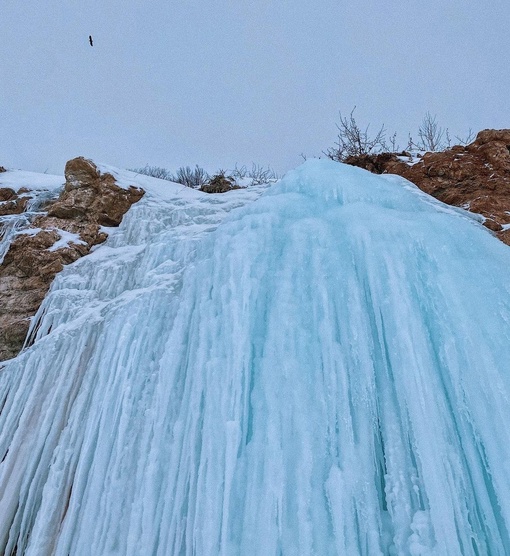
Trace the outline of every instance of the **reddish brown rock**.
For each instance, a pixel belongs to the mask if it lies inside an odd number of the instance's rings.
[[[416,164],[409,165],[395,154],[368,155],[348,158],[345,162],[353,165],[362,167],[375,173],[391,173],[403,176],[431,195],[448,204],[465,208],[473,212],[482,214],[486,219],[485,226],[494,232],[504,242],[510,245],[510,233],[503,229],[503,225],[510,223],[510,160],[510,129],[501,130],[484,130],[479,133],[474,142],[466,146],[457,145],[443,152],[426,153]]]
[[[475,140],[470,146],[478,146],[494,142],[500,142],[509,145],[510,143],[510,129],[495,130],[493,129],[487,129],[479,132]]]
[[[14,190],[10,188],[0,188],[0,202],[7,201],[11,200],[16,197],[16,194]]]
[[[28,200],[28,196],[18,194],[10,188],[0,188],[0,216],[15,214],[21,214],[25,210]]]
[[[102,174],[92,162],[81,157],[68,162],[65,170],[66,184],[59,197],[45,206],[46,214],[42,213],[31,222],[34,233],[17,235],[11,244],[0,267],[0,361],[13,357],[19,352],[25,340],[31,317],[35,315],[55,276],[64,266],[87,254],[93,246],[103,242],[108,237],[100,226],[118,226],[129,207],[143,196],[144,191],[134,187],[124,189],[116,185],[114,177],[108,173]],[[17,192],[4,187],[0,192],[0,200],[7,201],[0,205],[0,215],[21,213],[25,208],[28,198],[26,188]],[[48,250],[60,239],[59,229],[75,234],[79,237],[78,241],[53,251]]]
[[[119,226],[123,216],[132,204],[140,199],[144,193],[141,189],[132,186],[128,189],[124,189],[116,185],[114,177],[110,173],[100,174],[96,166],[89,160],[80,157],[67,162],[65,170],[66,183],[64,192],[60,199],[48,210],[48,215],[63,219],[70,218],[96,223],[105,226]]]
[[[233,180],[226,176],[222,174],[214,175],[209,182],[203,185],[200,189],[202,192],[209,193],[224,193],[236,189],[240,189],[240,186],[236,185]]]

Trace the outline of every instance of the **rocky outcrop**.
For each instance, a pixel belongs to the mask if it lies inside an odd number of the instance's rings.
[[[129,207],[143,196],[144,191],[134,187],[124,189],[116,185],[114,177],[107,173],[101,174],[92,161],[79,157],[68,162],[65,169],[66,182],[63,190],[56,200],[50,200],[42,207],[43,211],[33,216],[28,228],[16,233],[0,266],[0,361],[16,356],[23,344],[30,324],[30,318],[34,316],[48,290],[55,275],[66,265],[89,253],[92,247],[105,241],[107,234],[102,227],[118,226]],[[0,200],[8,201],[0,204],[0,215],[22,214],[30,197],[26,195],[30,184],[26,184],[28,189],[17,191],[7,188],[0,189]]]
[[[23,191],[17,192],[10,188],[0,188],[0,216],[15,214],[20,214],[25,211],[27,202],[29,197],[23,194]]]
[[[485,226],[494,232],[504,242],[510,245],[510,215],[510,129],[486,130],[479,132],[474,142],[466,146],[455,146],[445,151],[425,153],[418,162],[409,164],[404,153],[400,155],[387,153],[376,155],[364,155],[345,159],[346,163],[362,167],[375,173],[391,173],[400,175],[414,183],[421,189],[442,201],[451,205],[462,207],[485,216]]]
[[[209,182],[203,185],[200,189],[202,192],[209,193],[224,193],[233,190],[240,189],[240,186],[236,185],[232,179],[222,174],[217,175],[213,176]]]

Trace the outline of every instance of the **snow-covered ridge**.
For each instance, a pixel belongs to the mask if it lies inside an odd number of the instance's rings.
[[[10,188],[17,191],[21,188],[27,188],[31,190],[49,190],[58,189],[62,187],[65,181],[62,175],[55,175],[19,170],[8,170],[8,171],[0,173],[0,188]]]
[[[97,168],[102,174],[107,173],[111,174],[115,179],[117,185],[126,189],[132,186],[140,187],[153,196],[165,199],[175,199],[176,195],[185,198],[200,198],[206,194],[180,184],[161,179],[156,178],[128,170],[122,170],[112,166],[104,164],[97,164]]]
[[[92,254],[63,269],[39,312],[32,346],[0,372],[0,552],[32,555],[308,554],[334,555],[417,554],[510,554],[509,409],[510,385],[510,287],[505,279],[510,252],[476,222],[425,197],[401,182],[328,161],[309,161],[274,186],[210,196],[172,186],[164,191],[142,185],[148,193],[128,211],[119,228]]]

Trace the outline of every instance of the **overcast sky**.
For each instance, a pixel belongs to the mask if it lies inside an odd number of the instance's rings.
[[[172,169],[197,163],[210,170],[257,162],[282,172],[302,162],[300,154],[317,155],[334,143],[339,109],[347,115],[355,104],[359,122],[398,131],[402,148],[407,143],[407,131],[415,131],[427,110],[455,135],[490,127],[510,127],[509,91],[510,3],[506,0],[404,0],[292,0],[175,1],[171,0],[0,0],[0,165],[61,174],[66,160],[80,154],[121,168],[156,165]],[[88,45],[88,34],[93,35],[94,47]]]

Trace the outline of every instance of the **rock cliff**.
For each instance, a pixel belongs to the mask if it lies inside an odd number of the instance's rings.
[[[0,239],[5,244],[4,257],[0,267],[0,361],[14,357],[23,346],[30,323],[48,290],[54,277],[64,266],[89,253],[92,247],[105,241],[108,232],[103,228],[118,226],[129,207],[143,196],[144,191],[134,187],[126,189],[116,185],[114,177],[107,173],[101,174],[97,167],[89,160],[79,157],[66,163],[64,187],[56,198],[42,196],[39,200],[30,194],[30,183],[16,191],[11,188],[0,188]]]

